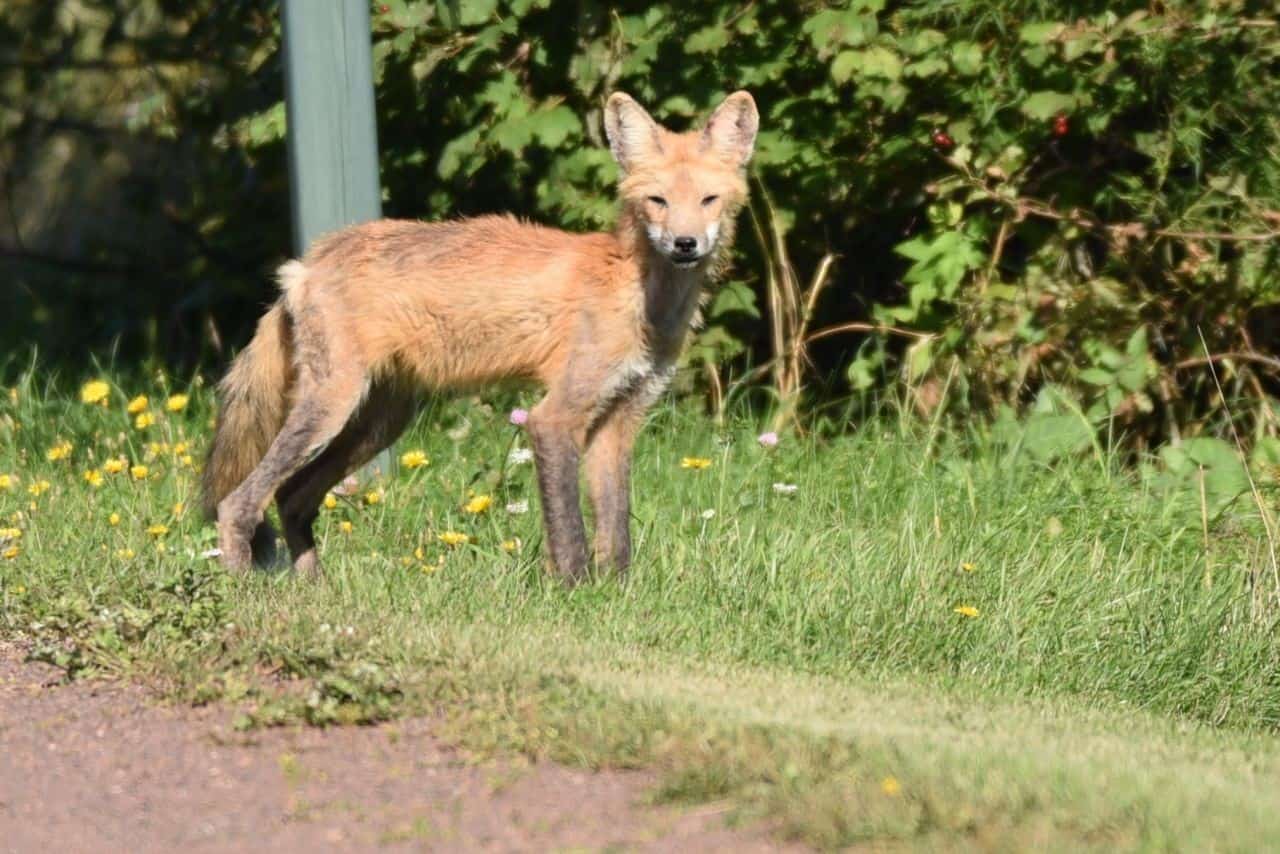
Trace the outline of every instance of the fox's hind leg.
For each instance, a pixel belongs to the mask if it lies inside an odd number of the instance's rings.
[[[284,533],[295,571],[315,576],[321,573],[313,529],[324,495],[346,475],[360,467],[393,442],[405,428],[414,411],[412,394],[387,384],[374,387],[363,404],[339,434],[319,456],[289,478],[278,490],[276,498]]]
[[[251,539],[277,489],[292,475],[320,454],[339,433],[358,407],[368,387],[367,368],[347,344],[341,329],[334,329],[323,320],[327,313],[313,308],[295,319],[296,371],[292,408],[263,458],[249,476],[219,503],[217,510],[219,545],[222,563],[230,570],[243,571],[250,567],[252,558]]]

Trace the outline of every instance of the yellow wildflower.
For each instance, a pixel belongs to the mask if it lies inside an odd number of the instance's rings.
[[[966,562],[961,564],[961,569],[965,572],[972,572],[976,570],[976,565],[970,562]]]
[[[711,466],[712,460],[708,458],[698,457],[683,457],[680,466],[685,469],[700,470],[705,469]]]
[[[492,504],[492,497],[488,495],[477,495],[467,502],[464,508],[468,513],[479,514],[487,511]]]
[[[146,451],[148,459],[152,459],[168,452],[170,448],[167,442],[152,441],[147,444]]]
[[[379,490],[371,490],[366,492],[363,498],[365,503],[370,506],[378,504],[383,500],[383,493]]]
[[[425,552],[422,546],[419,546],[415,548],[413,555],[417,560],[421,561],[425,560]]]
[[[155,423],[155,415],[149,411],[143,411],[137,415],[134,421],[135,428],[140,430],[148,428]]]
[[[179,516],[183,514],[185,510],[185,503],[180,501],[173,505],[172,510],[172,515]]]
[[[429,460],[426,454],[420,450],[411,450],[401,455],[400,460],[401,465],[407,469],[414,469],[425,466],[429,464]]]
[[[349,520],[342,520],[339,524],[339,530],[345,534],[352,534],[354,526]]]
[[[338,503],[336,498],[331,491],[324,496],[323,503],[324,508],[331,510],[336,508]]]
[[[149,473],[149,467],[143,464],[135,464],[130,469],[130,475],[135,481],[145,479]]]
[[[147,527],[146,533],[153,537],[161,537],[168,533],[169,529],[167,525],[161,523],[157,523]]]
[[[118,559],[127,560],[134,558],[135,554],[134,550],[130,548],[124,548],[116,551],[116,556]]]
[[[467,534],[454,531],[446,531],[438,535],[438,539],[447,545],[452,547],[468,543],[471,539]]]
[[[120,516],[117,512],[113,512],[109,515],[108,520],[109,524],[114,527],[119,525],[121,520]]]
[[[102,467],[105,472],[109,474],[117,474],[125,470],[128,465],[127,459],[123,457],[117,457],[105,460]]]
[[[12,540],[16,540],[22,537],[22,529],[15,527],[8,527],[6,528],[0,528],[0,542],[6,542]]]
[[[136,415],[146,410],[149,404],[149,398],[145,395],[138,395],[130,400],[126,408],[127,413],[131,415]]]
[[[971,605],[960,605],[953,609],[954,612],[963,616],[971,618],[977,618],[980,613],[979,609]]]
[[[9,400],[13,404],[18,404],[19,394],[17,387],[10,387],[8,391]]]
[[[187,407],[189,400],[189,396],[185,394],[177,394],[169,397],[166,403],[166,409],[170,412],[181,412]]]
[[[92,405],[93,404],[106,405],[110,390],[109,384],[101,380],[94,380],[88,382],[83,385],[80,391],[80,396],[83,403]]]
[[[9,560],[15,559],[21,552],[21,548],[15,544],[8,547],[1,553],[4,559]]]
[[[192,456],[189,454],[184,454],[180,459],[181,464],[188,467],[194,467],[194,462]]]
[[[46,459],[51,462],[61,461],[69,458],[74,449],[72,443],[64,440],[51,447],[46,453]]]
[[[185,441],[181,441],[172,446],[172,452],[173,456],[178,457],[186,455],[189,449],[189,444]]]
[[[11,491],[19,482],[17,476],[9,474],[0,474],[0,491]]]
[[[519,539],[511,539],[502,542],[501,547],[505,552],[512,553],[518,551],[520,544]]]
[[[84,479],[88,485],[94,488],[97,488],[101,486],[103,479],[101,471],[97,469],[91,469],[84,472]]]
[[[885,795],[895,796],[901,793],[901,785],[895,777],[889,776],[883,779],[880,784],[881,790]]]
[[[41,479],[34,482],[27,489],[28,493],[33,496],[38,496],[49,490],[51,487],[50,481]]]

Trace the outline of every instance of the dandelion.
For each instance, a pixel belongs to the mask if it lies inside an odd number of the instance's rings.
[[[191,468],[194,468],[194,462],[192,456],[188,454],[184,454],[180,459],[180,463],[184,466]]]
[[[143,464],[135,464],[130,469],[130,474],[134,481],[144,480],[149,474],[149,467]]]
[[[781,482],[772,483],[772,488],[775,493],[786,495],[791,495],[796,493],[798,489],[798,485]]]
[[[439,540],[449,546],[452,547],[468,543],[471,539],[467,534],[454,531],[444,531],[437,536]]]
[[[354,527],[352,523],[348,520],[342,520],[339,524],[339,530],[344,534],[349,534],[353,533]]]
[[[506,553],[514,553],[520,549],[520,541],[517,539],[510,539],[502,542],[501,547]]]
[[[136,415],[146,410],[149,404],[149,398],[145,395],[138,395],[130,400],[126,407],[127,414]]]
[[[886,796],[895,796],[901,793],[901,785],[897,779],[891,775],[882,780],[880,786],[881,790]]]
[[[12,560],[18,557],[21,552],[21,548],[15,544],[7,547],[1,554],[5,560]]]
[[[118,550],[117,550],[115,554],[118,559],[127,560],[134,558],[136,554],[132,548],[123,548]]]
[[[768,431],[759,435],[757,441],[760,446],[766,448],[773,448],[777,446],[779,441],[778,433],[772,431]]]
[[[527,423],[529,416],[528,411],[522,408],[514,408],[509,415],[509,420],[511,424],[518,426],[522,426]]]
[[[116,527],[120,524],[121,520],[120,514],[116,512],[112,512],[108,517],[108,522],[112,527]]]
[[[16,527],[8,527],[6,528],[0,528],[0,543],[20,539],[23,533],[21,529]]]
[[[426,454],[421,450],[416,449],[408,451],[401,455],[400,460],[401,466],[410,470],[419,468],[429,464],[429,460]]]
[[[147,444],[146,449],[146,454],[148,459],[153,459],[169,452],[170,448],[167,442],[152,441]]]
[[[137,415],[134,421],[134,425],[136,429],[141,430],[148,428],[155,423],[155,415],[149,411],[143,411]]]
[[[166,403],[166,407],[167,411],[175,413],[184,411],[187,406],[189,401],[189,396],[185,394],[176,394],[169,397]]]
[[[17,476],[9,474],[0,474],[0,491],[11,491],[19,482]]]
[[[146,533],[151,536],[157,538],[164,536],[169,532],[168,526],[162,523],[158,523],[150,526],[146,529]]]
[[[185,510],[185,503],[180,501],[175,503],[171,509],[172,515],[177,516],[181,516]]]
[[[125,470],[128,465],[126,458],[122,457],[118,457],[105,460],[102,467],[107,474],[117,474]]]
[[[979,609],[971,605],[959,605],[952,610],[956,613],[969,618],[977,618],[980,614]]]
[[[181,441],[172,446],[171,452],[174,457],[180,457],[187,454],[190,445],[185,441]]]
[[[477,495],[470,500],[464,507],[465,511],[472,514],[478,514],[486,512],[492,504],[492,497],[488,495]]]
[[[535,458],[532,449],[526,448],[515,448],[509,455],[508,460],[511,465],[519,465],[531,462]]]
[[[707,508],[709,509],[704,510],[700,515],[703,520],[708,521],[712,520],[716,515],[716,510],[712,508]]]
[[[330,492],[325,495],[323,502],[324,509],[332,510],[337,507],[337,500],[333,493]]]
[[[693,470],[702,470],[712,466],[712,459],[701,457],[683,457],[680,464],[681,468]]]
[[[105,406],[110,392],[110,388],[109,384],[101,380],[92,380],[84,384],[80,391],[80,396],[83,403],[91,405],[97,404]]]
[[[972,563],[968,562],[962,563],[960,568],[965,572],[968,573],[974,572],[976,569],[976,565]]]
[[[515,515],[521,515],[527,513],[529,509],[529,501],[522,499],[507,504],[505,509],[508,514]]]
[[[41,479],[34,482],[28,486],[27,492],[32,496],[37,497],[50,489],[51,485],[49,481]]]
[[[46,459],[50,462],[55,462],[68,459],[74,450],[74,446],[68,441],[64,440],[49,448],[46,453]]]
[[[103,481],[102,471],[95,469],[91,469],[84,472],[83,477],[87,484],[91,487],[96,488],[100,487]]]
[[[383,493],[379,490],[369,490],[363,497],[365,504],[371,506],[376,505],[382,502],[383,498]]]
[[[425,552],[422,546],[417,546],[413,553],[413,557],[420,561],[425,560]]]

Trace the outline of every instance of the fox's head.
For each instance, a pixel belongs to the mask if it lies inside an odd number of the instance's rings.
[[[730,94],[701,128],[685,133],[673,133],[658,125],[637,102],[624,93],[614,93],[608,100],[603,121],[611,150],[621,169],[620,196],[628,218],[642,228],[653,249],[679,267],[692,267],[717,256],[716,249],[732,240],[734,221],[747,196],[745,169],[752,153],[760,118],[753,98],[745,90]]]

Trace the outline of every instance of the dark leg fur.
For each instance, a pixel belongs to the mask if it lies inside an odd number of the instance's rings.
[[[404,429],[413,414],[413,397],[388,386],[372,390],[365,403],[334,440],[318,457],[288,479],[277,491],[276,497],[285,537],[296,572],[316,576],[321,573],[313,529],[324,495],[350,472],[357,469],[394,441]]]

